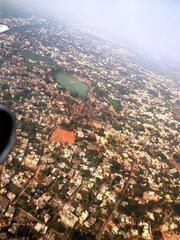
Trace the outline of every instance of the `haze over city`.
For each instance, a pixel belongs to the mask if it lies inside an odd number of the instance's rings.
[[[59,19],[65,19],[67,22],[85,26],[87,29],[91,29],[98,33],[108,37],[113,41],[124,45],[130,47],[138,48],[158,59],[165,60],[166,63],[172,61],[172,64],[176,64],[180,65],[180,18],[180,1],[176,0],[129,0],[85,0],[87,1],[79,0],[37,0],[30,0],[26,1],[18,0],[23,5],[34,6],[42,11],[45,11]]]

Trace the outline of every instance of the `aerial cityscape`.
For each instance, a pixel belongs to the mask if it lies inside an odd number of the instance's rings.
[[[0,103],[6,106],[16,115],[17,129],[15,146],[1,170],[0,191],[0,239],[24,239],[121,240],[135,240],[140,239],[151,240],[180,239],[180,213],[179,208],[180,200],[179,187],[180,154],[179,135],[180,105],[179,82],[164,75],[159,74],[135,62],[130,51],[81,28],[60,22],[53,18],[35,15],[26,17],[22,16],[18,15],[0,15]]]

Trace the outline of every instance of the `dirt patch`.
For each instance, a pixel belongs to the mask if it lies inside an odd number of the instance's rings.
[[[75,140],[75,133],[73,132],[68,131],[57,128],[52,134],[50,140],[52,142],[60,142],[64,144],[65,143],[70,144],[74,144]]]

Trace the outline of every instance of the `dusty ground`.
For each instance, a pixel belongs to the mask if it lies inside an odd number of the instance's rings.
[[[63,143],[74,144],[75,140],[75,133],[73,132],[68,131],[57,128],[52,134],[50,140],[52,142],[59,142]]]

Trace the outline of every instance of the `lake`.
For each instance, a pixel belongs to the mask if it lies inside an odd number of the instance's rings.
[[[64,88],[69,91],[73,93],[75,93],[82,97],[87,97],[88,95],[88,86],[83,82],[77,79],[73,76],[73,74],[61,71],[56,74],[55,73],[55,78],[58,83]]]

